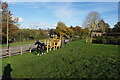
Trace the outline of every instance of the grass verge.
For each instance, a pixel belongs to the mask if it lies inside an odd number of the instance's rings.
[[[119,78],[119,73],[118,75],[119,70],[118,63],[119,65],[118,52],[118,45],[114,45],[96,44],[88,44],[83,40],[79,40],[67,44],[63,47],[62,48],[55,51],[52,51],[47,54],[43,54],[42,56],[38,56],[34,54],[37,52],[23,54],[22,56],[20,55],[18,55],[2,59],[3,65],[2,63],[3,72],[4,74],[5,69],[4,69],[7,64],[10,64],[12,69],[12,70],[11,74],[12,78],[90,78],[94,79],[99,78]],[[74,48],[74,52],[73,50]]]

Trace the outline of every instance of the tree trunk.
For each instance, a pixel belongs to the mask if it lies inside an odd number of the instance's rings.
[[[90,39],[90,43],[92,43],[92,36]]]
[[[90,43],[92,43],[92,39],[93,35],[92,34],[92,30],[91,32]]]
[[[87,42],[87,35],[86,37],[86,44]]]

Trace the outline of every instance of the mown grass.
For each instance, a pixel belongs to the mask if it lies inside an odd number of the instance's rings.
[[[113,45],[95,44],[88,44],[83,40],[79,40],[67,44],[63,47],[62,48],[55,51],[52,51],[47,54],[41,55],[43,56],[38,56],[34,54],[36,52],[30,53],[32,54],[28,53],[21,55],[23,56],[19,55],[13,56],[9,58],[3,58],[2,61],[3,65],[2,63],[3,72],[4,72],[4,68],[8,63],[11,64],[12,71],[11,74],[12,78],[94,78],[92,79],[101,78],[119,78],[119,73],[118,75],[119,69],[119,65],[118,67],[119,62],[118,55],[118,45]],[[75,49],[75,51],[72,50]]]

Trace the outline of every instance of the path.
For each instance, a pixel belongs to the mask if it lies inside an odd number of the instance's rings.
[[[11,55],[13,55],[20,54],[21,48],[22,46],[22,51],[23,53],[28,52],[30,48],[33,49],[37,47],[33,44],[25,44],[27,45],[14,46],[12,46],[10,47],[11,51]],[[1,57],[7,57],[8,56],[7,52],[7,48],[5,47],[6,48],[2,48],[2,54],[0,54],[1,55],[3,56]]]
[[[22,48],[22,53],[27,53],[28,51],[29,53],[30,47],[33,52],[36,48],[36,44],[35,46],[33,42],[33,44],[29,44],[16,46],[12,46],[10,47],[11,51],[10,49],[11,53],[11,57],[12,55],[16,55],[21,54],[21,46]],[[8,57],[9,55],[7,53],[7,47],[3,47],[2,50],[2,54],[0,54],[0,57],[1,55],[4,59],[4,57]],[[62,40],[63,45],[68,42],[72,40],[68,39],[66,40]],[[39,40],[42,41],[44,40]]]

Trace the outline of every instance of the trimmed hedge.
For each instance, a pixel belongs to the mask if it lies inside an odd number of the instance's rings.
[[[116,37],[106,36],[95,36],[97,37],[93,37],[93,41],[91,42],[96,43],[105,44],[109,44],[120,45],[120,37]]]

